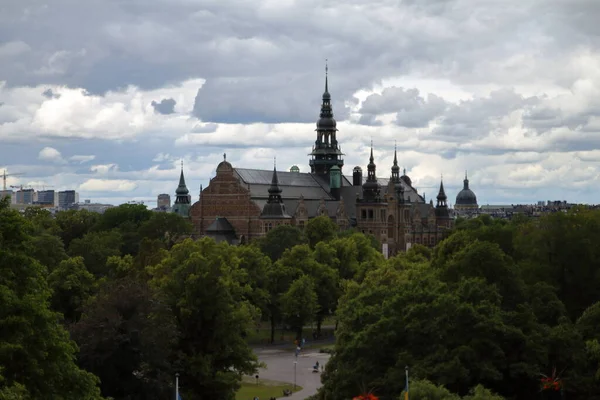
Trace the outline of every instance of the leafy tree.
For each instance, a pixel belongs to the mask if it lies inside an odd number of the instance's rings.
[[[163,240],[144,238],[140,242],[138,254],[135,256],[134,261],[135,269],[141,271],[145,271],[146,268],[152,266],[159,264],[167,255],[166,246]]]
[[[186,237],[189,237],[192,231],[192,226],[191,222],[175,213],[171,213],[155,212],[146,220],[141,223],[139,229],[139,233],[140,237],[151,240],[159,240],[164,243],[165,248],[169,249],[176,243]]]
[[[312,278],[306,275],[303,275],[292,283],[289,289],[281,298],[281,305],[283,314],[288,322],[294,327],[297,333],[297,340],[303,337],[302,333],[304,325],[314,319],[319,309],[318,298]]]
[[[460,400],[460,396],[452,393],[447,389],[441,385],[437,385],[428,380],[418,380],[410,383],[410,399],[415,400]],[[404,400],[404,395],[400,396],[400,400]]]
[[[329,399],[345,399],[355,394],[361,385],[374,389],[382,396],[396,396],[401,392],[405,365],[410,365],[415,375],[443,385],[460,394],[466,394],[470,388],[480,383],[499,391],[511,392],[517,389],[532,396],[537,392],[536,375],[544,358],[542,331],[533,321],[527,326],[519,326],[521,320],[532,321],[532,316],[525,311],[518,314],[508,314],[502,310],[500,293],[481,278],[464,278],[452,287],[438,280],[433,271],[418,264],[400,271],[389,267],[383,267],[369,273],[362,284],[350,283],[338,307],[340,325],[336,334],[335,352],[326,369],[322,394]],[[531,341],[537,339],[537,346]]]
[[[117,207],[107,209],[100,217],[94,226],[94,231],[108,231],[117,228],[121,228],[125,225],[128,227],[124,230],[131,231],[133,226],[137,229],[145,222],[151,219],[155,213],[149,210],[145,205],[137,204],[122,204]]]
[[[332,221],[332,219],[326,216],[320,216],[315,218],[310,219],[306,225],[305,230],[305,234],[308,240],[310,247],[314,248],[318,242],[326,242],[331,240],[335,238],[339,229],[337,225]]]
[[[468,396],[463,397],[463,400],[504,400],[504,398],[498,395],[487,389],[481,385],[477,385],[470,393]]]
[[[600,276],[597,272],[600,264],[600,247],[595,245],[600,239],[600,211],[575,208],[566,213],[554,213],[520,226],[515,239],[516,257],[523,270],[524,276],[530,284],[540,281],[546,282],[557,288],[558,296],[565,305],[568,313],[572,320],[577,319],[587,307],[600,299]]]
[[[272,262],[274,262],[281,258],[285,250],[293,248],[294,246],[307,243],[307,240],[302,230],[296,227],[288,225],[281,225],[269,231],[263,238],[259,239],[258,244],[262,252],[270,258]]]
[[[108,272],[106,265],[108,258],[112,256],[121,256],[120,248],[122,236],[116,231],[108,231],[106,232],[91,232],[86,234],[81,238],[73,240],[69,248],[69,253],[71,257],[79,256],[83,257],[87,269],[96,276],[106,276]]]
[[[340,282],[338,270],[339,268],[339,261],[336,256],[336,252],[334,248],[323,242],[317,244],[314,253],[315,262],[305,264],[304,268],[304,272],[313,279],[315,286],[315,291],[317,295],[318,307],[316,314],[316,323],[317,327],[316,334],[320,337],[322,323],[325,318],[335,312],[338,300],[341,294]]]
[[[91,231],[91,229],[96,223],[100,217],[100,214],[94,212],[90,212],[86,210],[69,210],[67,211],[61,211],[57,213],[55,219],[60,228],[60,235],[66,249],[68,249],[72,240],[82,238],[87,233]]]
[[[68,256],[66,252],[62,241],[60,237],[44,232],[31,237],[28,241],[29,246],[29,254],[44,266],[51,272],[60,264],[60,262],[68,258]]]
[[[349,279],[361,282],[368,272],[376,269],[384,263],[384,258],[379,248],[375,247],[368,237],[360,233],[355,233],[350,236],[333,240],[329,243],[336,251],[337,258],[339,261],[339,275],[341,279]]]
[[[269,311],[269,303],[270,299],[269,288],[268,275],[271,264],[270,259],[265,255],[255,246],[240,246],[236,248],[238,258],[240,259],[239,268],[247,273],[240,282],[247,285],[251,288],[248,292],[247,298],[252,304],[260,309],[262,315],[268,315]]]
[[[0,367],[0,392],[7,397],[14,396],[21,398],[68,400],[85,399],[100,399],[96,377],[78,368],[74,361],[74,355],[77,349],[66,332],[59,323],[59,316],[48,308],[50,292],[45,279],[45,269],[27,253],[27,220],[20,216],[17,211],[11,210],[7,200],[0,200]]]
[[[267,272],[267,285],[269,296],[267,308],[271,327],[270,342],[273,343],[275,339],[275,331],[277,323],[281,322],[283,315],[281,308],[281,298],[287,291],[292,283],[301,273],[300,267],[294,264],[295,260],[292,251],[286,250],[282,259],[277,262],[271,264]]]
[[[81,308],[94,292],[96,284],[95,277],[86,268],[82,257],[75,257],[62,261],[59,265],[48,277],[48,282],[49,286],[52,290],[51,304],[53,309],[63,314],[65,320],[69,323],[78,321],[81,315]]]
[[[244,339],[245,335],[254,327],[259,318],[258,310],[247,301],[250,288],[242,283],[246,274],[239,266],[240,262],[235,249],[225,243],[216,244],[211,238],[204,238],[198,241],[186,240],[172,248],[166,258],[158,265],[150,268],[152,283],[160,292],[173,313],[180,333],[176,347],[184,395],[205,399],[215,399],[232,400],[240,384],[242,374],[253,374],[258,366],[255,356]]]
[[[33,229],[32,233],[36,235],[44,233],[51,235],[57,236],[61,234],[62,230],[58,223],[51,213],[48,210],[37,207],[29,207],[25,209],[23,216],[30,222]]]
[[[145,399],[163,399],[171,396],[173,370],[172,363],[172,353],[177,335],[177,329],[168,307],[156,298],[145,282],[127,277],[108,282],[102,286],[101,290],[83,309],[83,317],[75,324],[71,326],[71,334],[80,347],[79,361],[80,365],[99,376],[103,395],[116,399],[140,400]]]
[[[138,204],[124,204],[111,208],[104,212],[93,227],[94,231],[99,232],[116,230],[121,234],[120,249],[122,254],[136,255],[139,249],[139,245],[142,237],[140,231],[142,225],[146,222],[151,219],[154,213],[146,208],[146,206]],[[148,233],[152,234],[152,227],[148,226]]]
[[[466,245],[461,249],[453,254],[452,258],[443,265],[439,265],[442,279],[447,282],[458,282],[464,277],[470,277],[483,278],[487,283],[495,285],[499,290],[501,296],[506,307],[511,309],[517,305],[523,302],[525,286],[524,282],[520,276],[519,271],[510,257],[507,256],[501,249],[498,244],[494,243],[477,240]]]

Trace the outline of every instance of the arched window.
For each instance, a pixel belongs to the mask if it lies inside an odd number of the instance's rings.
[[[388,238],[393,239],[395,238],[395,220],[393,215],[389,215],[388,217],[387,226],[387,234]]]

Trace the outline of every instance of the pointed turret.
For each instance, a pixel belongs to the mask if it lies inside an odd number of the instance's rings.
[[[261,218],[266,218],[279,219],[277,218],[286,219],[291,218],[291,216],[287,214],[281,195],[282,191],[279,186],[279,182],[275,163],[274,161],[274,166],[271,184],[268,190],[269,196],[261,214]]]
[[[282,202],[281,195],[282,190],[279,187],[279,183],[277,173],[275,165],[272,176],[272,178],[271,185],[268,190],[269,196],[267,202],[272,203],[280,203]]]
[[[311,169],[311,173],[323,175],[328,175],[331,167],[335,165],[342,169],[344,164],[341,149],[338,145],[336,134],[337,130],[336,126],[337,124],[333,116],[331,101],[331,96],[328,90],[328,67],[326,63],[325,90],[322,97],[322,102],[320,114],[316,129],[317,133],[317,138],[313,147],[313,151],[310,154],[311,158],[309,162]]]
[[[375,201],[379,198],[380,186],[377,180],[376,173],[376,165],[374,161],[373,148],[372,141],[371,146],[369,162],[367,169],[368,169],[366,182],[362,185],[363,193],[363,199],[366,201]]]
[[[437,197],[437,206],[447,206],[446,201],[447,201],[447,197],[445,193],[443,182],[443,180],[441,180],[440,184],[440,188]]]
[[[176,193],[176,197],[172,211],[186,218],[189,216],[189,210],[191,201],[188,189],[186,185],[185,180],[183,168],[183,159],[181,162],[181,169],[178,187],[177,186]]]
[[[400,167],[398,166],[397,153],[396,145],[395,143],[393,165],[391,169],[391,180],[396,184],[400,183]]]
[[[449,212],[447,204],[447,197],[444,189],[443,178],[440,183],[440,188],[437,197],[437,203],[435,213],[437,218],[445,219],[449,218]]]

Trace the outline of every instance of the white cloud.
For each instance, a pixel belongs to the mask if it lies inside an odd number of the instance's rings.
[[[60,138],[81,138],[88,139],[97,138],[109,140],[131,140],[138,136],[166,135],[172,132],[188,132],[197,124],[197,119],[189,117],[197,90],[203,85],[203,80],[193,79],[179,84],[151,91],[143,91],[133,85],[121,91],[109,92],[103,95],[92,95],[81,89],[52,85],[42,85],[35,87],[8,88],[5,84],[0,86],[0,102],[6,104],[0,108],[0,140],[27,141],[33,137]],[[166,115],[156,114],[151,104],[154,99],[166,97],[177,100],[176,109],[178,114]],[[58,96],[51,98],[41,95],[49,89]]]
[[[118,165],[113,163],[109,164],[103,165],[93,165],[90,167],[90,171],[93,172],[100,174],[106,174],[109,172],[118,170]]]
[[[430,199],[436,193],[442,170],[450,197],[461,188],[464,170],[468,168],[472,187],[482,202],[529,201],[558,197],[573,201],[598,201],[597,181],[600,165],[600,42],[588,39],[598,37],[598,1],[522,0],[378,1],[275,1],[271,0],[202,2],[182,0],[144,2],[128,5],[116,0],[77,3],[55,0],[52,7],[36,5],[32,0],[21,0],[0,13],[4,42],[0,43],[3,81],[0,86],[0,159],[10,171],[27,172],[27,180],[49,183],[62,188],[98,186],[98,177],[137,184],[131,192],[89,192],[94,196],[116,199],[153,196],[160,192],[173,193],[179,176],[179,159],[184,158],[186,175],[192,194],[211,177],[224,151],[235,166],[270,169],[275,155],[281,170],[296,164],[306,172],[323,86],[323,59],[330,58],[329,85],[347,172],[354,166],[367,164],[370,139],[374,142],[378,176],[388,177],[396,141],[401,164]],[[169,108],[160,115],[152,105],[167,99]],[[30,30],[32,25],[44,27],[45,36]],[[22,163],[37,157],[44,163]]]
[[[88,179],[78,187],[80,191],[93,192],[130,192],[136,189],[137,185],[135,182],[127,180],[120,180],[98,179]]]
[[[58,164],[62,164],[66,163],[60,152],[56,149],[52,147],[45,147],[40,151],[37,158],[43,161],[48,161],[53,162]]]
[[[69,157],[69,160],[74,162],[78,162],[79,164],[83,164],[94,160],[96,156],[94,155],[76,155]]]

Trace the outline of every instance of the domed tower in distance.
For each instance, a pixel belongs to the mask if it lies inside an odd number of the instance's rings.
[[[476,210],[478,209],[477,199],[475,194],[469,187],[469,182],[467,172],[465,172],[465,176],[463,189],[456,195],[455,210],[459,211]]]

